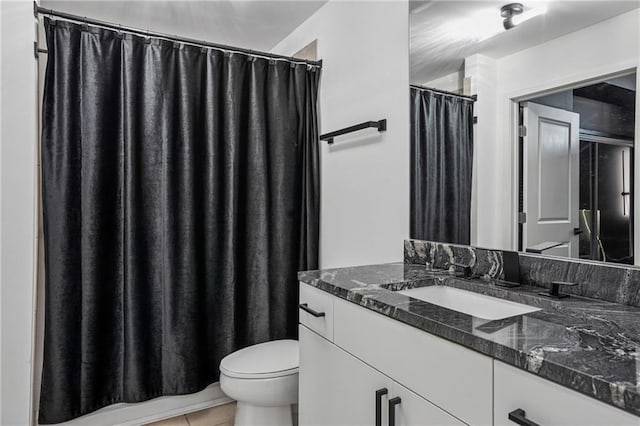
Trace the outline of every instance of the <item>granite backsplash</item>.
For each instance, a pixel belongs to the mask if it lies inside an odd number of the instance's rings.
[[[640,307],[640,268],[633,266],[617,265],[588,261],[558,258],[499,250],[494,250],[451,244],[418,240],[406,240],[404,246],[404,262],[408,264],[429,264],[435,268],[446,269],[453,262],[471,266],[474,276],[516,281],[507,275],[519,275],[519,283],[547,288],[552,281],[562,281],[577,282],[578,286],[562,288],[564,292],[591,298]]]

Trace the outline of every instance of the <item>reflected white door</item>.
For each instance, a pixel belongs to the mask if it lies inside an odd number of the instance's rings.
[[[543,253],[577,258],[579,254],[578,236],[574,234],[574,228],[579,228],[579,114],[564,110],[527,102],[524,106],[523,121],[526,127],[523,152],[524,177],[524,209],[527,217],[523,229],[523,245],[525,249],[547,243],[558,243],[552,248]]]

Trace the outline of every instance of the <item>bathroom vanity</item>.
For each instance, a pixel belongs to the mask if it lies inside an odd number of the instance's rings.
[[[640,367],[636,353],[640,308],[611,302],[575,296],[560,301],[539,296],[540,287],[525,285],[514,288],[501,287],[502,281],[487,277],[470,279],[450,276],[442,271],[429,270],[423,265],[398,263],[306,272],[300,273],[300,425],[307,425],[546,425],[640,425],[640,399],[638,386]],[[489,296],[498,302],[506,301],[507,307],[483,311],[481,298]],[[416,289],[427,289],[436,286],[453,290],[436,290],[437,296],[414,293]],[[476,296],[481,309],[473,311]]]

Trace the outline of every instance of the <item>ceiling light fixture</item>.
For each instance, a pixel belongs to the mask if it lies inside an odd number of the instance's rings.
[[[526,21],[546,13],[547,9],[546,3],[537,1],[534,8],[527,9],[520,3],[514,3],[503,6],[500,10],[500,16],[496,12],[496,7],[483,8],[468,12],[454,19],[446,20],[441,24],[442,36],[451,39],[462,40],[479,43],[491,38],[504,31],[504,29],[510,29]]]
[[[503,19],[503,26],[505,30],[509,30],[522,23],[537,16],[545,14],[547,11],[546,5],[541,5],[532,9],[528,9],[525,13],[523,3],[512,3],[504,6],[500,9],[500,14]]]
[[[511,3],[503,6],[500,10],[500,15],[504,18],[503,23],[505,30],[509,30],[517,25],[517,23],[514,23],[514,19],[517,15],[521,15],[524,11],[524,7],[522,3]]]

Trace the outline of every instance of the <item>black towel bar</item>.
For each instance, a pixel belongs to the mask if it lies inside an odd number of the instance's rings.
[[[325,134],[320,136],[320,139],[326,141],[330,144],[333,144],[335,137],[357,131],[368,128],[376,128],[380,132],[387,130],[387,119],[382,119],[377,121],[370,121],[362,123],[339,130]]]

